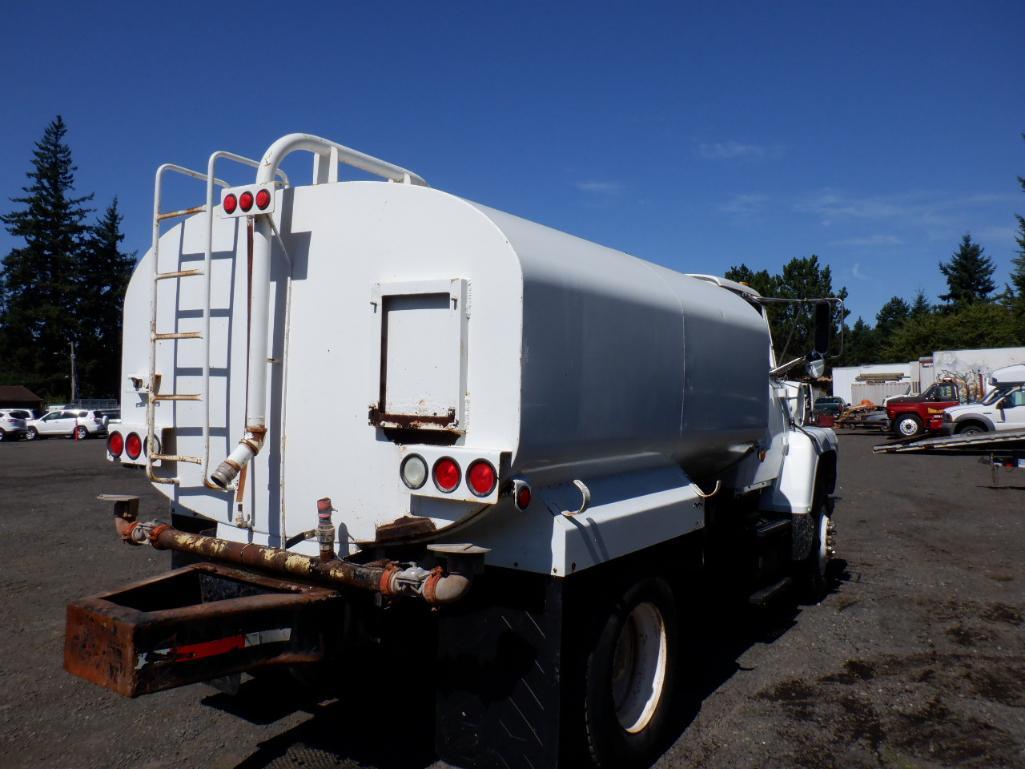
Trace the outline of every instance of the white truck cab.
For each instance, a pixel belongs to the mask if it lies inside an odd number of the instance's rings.
[[[969,435],[990,432],[1025,430],[1025,363],[994,370],[989,381],[991,388],[980,402],[951,407],[945,410],[943,418],[944,434]]]

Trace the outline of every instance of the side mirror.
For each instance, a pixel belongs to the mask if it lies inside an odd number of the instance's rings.
[[[823,354],[816,350],[809,355],[805,366],[805,370],[808,377],[812,379],[819,379],[825,372],[825,368],[826,362]]]

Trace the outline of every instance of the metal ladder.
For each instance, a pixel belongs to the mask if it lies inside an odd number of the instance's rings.
[[[147,395],[146,416],[146,476],[152,483],[176,485],[180,483],[178,476],[158,476],[154,470],[154,461],[187,462],[203,466],[204,486],[219,492],[232,493],[234,488],[223,489],[209,482],[210,430],[210,320],[212,241],[213,237],[214,187],[228,188],[228,184],[215,176],[215,165],[221,158],[259,169],[260,161],[225,151],[217,151],[210,156],[206,174],[173,164],[163,164],[157,170],[155,177],[152,234],[152,276],[149,359],[148,374],[144,387],[139,390]],[[167,454],[156,449],[156,403],[161,402],[199,401],[204,403],[203,440],[203,456]],[[179,280],[193,277],[204,277],[203,331],[158,331],[158,287],[161,280]],[[182,218],[206,212],[206,231],[203,268],[183,269],[159,272],[159,247],[161,222]],[[163,341],[200,340],[203,344],[202,391],[198,393],[160,392],[162,375],[157,372],[157,345]],[[205,182],[206,198],[204,205],[167,212],[160,212],[164,174],[169,171]],[[288,176],[278,169],[284,187],[289,186]]]

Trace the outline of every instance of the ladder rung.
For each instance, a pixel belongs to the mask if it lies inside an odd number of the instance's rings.
[[[205,205],[201,205],[195,207],[158,214],[156,218],[158,222],[168,219],[191,215],[205,211]]]
[[[151,457],[153,461],[186,462],[197,464],[202,464],[203,462],[202,458],[194,456],[174,455],[155,454]]]
[[[155,277],[156,280],[170,279],[194,276],[200,276],[203,274],[201,270],[197,268],[162,273],[158,273]]]
[[[153,396],[154,401],[201,401],[203,397],[199,394],[158,394]]]
[[[198,331],[191,331],[187,332],[179,332],[157,333],[153,334],[152,338],[154,341],[184,339],[202,339],[202,332]]]

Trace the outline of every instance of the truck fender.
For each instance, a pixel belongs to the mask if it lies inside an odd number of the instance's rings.
[[[763,510],[787,513],[797,516],[813,513],[818,487],[821,481],[822,493],[829,495],[834,490],[836,474],[836,437],[832,430],[819,428],[803,428],[802,430],[790,432],[788,450],[780,472],[772,486],[764,490],[759,506]],[[821,462],[823,478],[818,479]],[[801,526],[795,518],[794,525]]]

